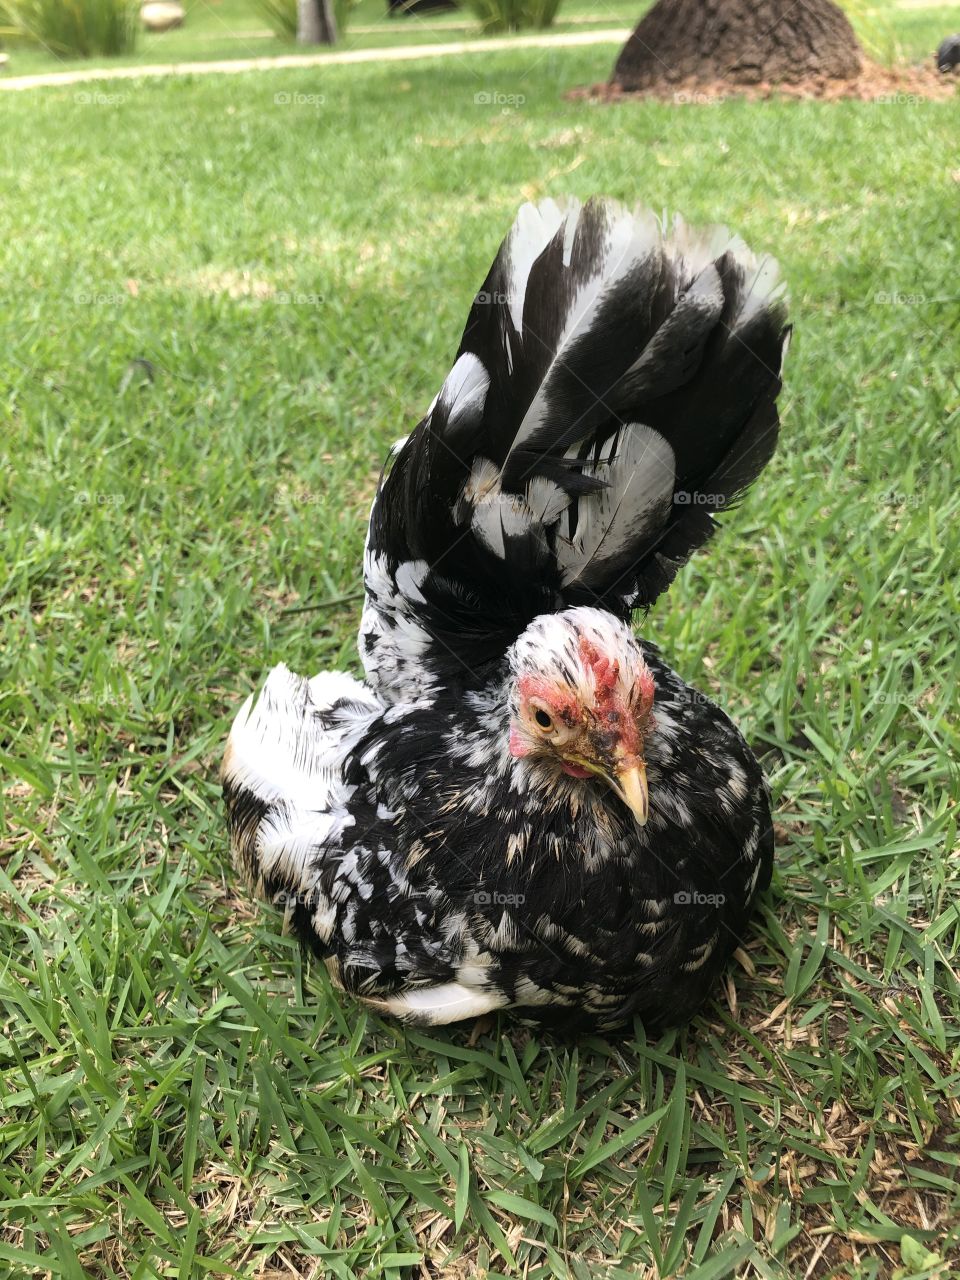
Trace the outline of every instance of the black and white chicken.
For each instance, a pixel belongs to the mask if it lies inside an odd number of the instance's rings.
[[[222,768],[235,864],[256,893],[283,904],[297,931],[325,962],[336,985],[382,1012],[416,1023],[447,1023],[504,1008],[574,1027],[616,1028],[636,1015],[652,1025],[683,1022],[695,1012],[742,935],[757,893],[769,882],[773,845],[768,790],[758,762],[727,715],[674,674],[651,642],[634,638],[630,616],[651,604],[772,456],[778,432],[776,401],[788,328],[777,268],[720,227],[703,233],[602,200],[524,205],[471,308],[455,364],[423,420],[398,447],[372,507],[364,567],[366,598],[358,640],[366,681],[337,672],[302,678],[280,665],[236,716]]]

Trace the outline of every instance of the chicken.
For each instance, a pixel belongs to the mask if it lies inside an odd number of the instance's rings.
[[[777,268],[720,227],[702,234],[604,200],[524,205],[471,308],[456,361],[426,416],[394,453],[373,505],[364,560],[365,600],[358,643],[366,681],[335,672],[304,679],[279,665],[233,722],[222,773],[235,865],[254,892],[278,904],[342,990],[403,1021],[440,1025],[506,1008],[569,1029],[614,1029],[639,1016],[652,1028],[689,1019],[742,939],[757,894],[771,878],[772,834],[769,794],[760,766],[728,716],[671,671],[654,644],[633,634],[630,617],[651,604],[769,460],[778,434],[777,398],[788,331]]]

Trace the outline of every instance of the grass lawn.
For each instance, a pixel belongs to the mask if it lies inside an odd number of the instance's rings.
[[[563,101],[563,90],[607,75],[615,50],[588,48],[115,85],[82,99],[72,87],[5,95],[0,175],[0,768],[0,1277],[575,1277],[911,1277],[956,1275],[960,1266],[960,1066],[957,649],[960,437],[958,233],[960,103],[596,105]],[[764,755],[778,801],[778,867],[746,953],[703,1016],[682,1032],[560,1045],[505,1020],[470,1043],[470,1028],[408,1033],[334,997],[270,912],[246,900],[229,871],[216,771],[230,716],[270,664],[356,670],[359,564],[368,501],[387,446],[425,410],[450,364],[467,306],[521,198],[605,192],[733,225],[780,256],[794,296],[795,341],[788,366],[781,451],[753,494],[644,624],[682,674],[726,705]],[[921,53],[959,21],[957,9],[894,15],[905,44]],[[477,93],[514,95],[513,109],[476,105]]]
[[[308,49],[276,36],[253,0],[186,0],[187,18],[183,27],[162,34],[140,33],[135,53],[117,58],[98,57],[89,61],[105,67],[160,62],[173,63],[323,52],[323,48]],[[474,14],[466,7],[456,11],[411,15],[403,19],[388,19],[386,0],[359,0],[336,48],[342,50],[428,44],[484,38]],[[649,0],[605,0],[599,7],[588,0],[565,0],[554,25],[544,34],[599,29],[630,29]],[[85,65],[84,60],[58,57],[48,50],[22,47],[11,50],[10,63],[0,77],[22,75]]]
[[[10,63],[0,71],[0,85],[4,78],[95,65],[108,67],[142,64],[224,60],[314,52],[275,36],[254,0],[185,0],[187,19],[183,27],[162,34],[140,33],[135,53],[115,58],[98,57],[88,60],[61,57],[44,48],[16,47],[10,50]],[[881,61],[930,59],[943,34],[960,29],[960,4],[939,7],[932,15],[929,6],[917,8],[916,0],[849,0],[846,5],[869,52]],[[476,19],[466,2],[457,11],[411,15],[404,19],[387,19],[386,0],[358,0],[336,50],[379,48],[473,40],[482,46],[483,36]],[[554,25],[544,34],[632,28],[653,0],[563,0]],[[595,64],[597,78],[605,78],[617,49],[612,45],[610,59]]]

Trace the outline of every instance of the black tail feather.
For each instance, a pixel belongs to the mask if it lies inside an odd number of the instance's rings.
[[[397,561],[416,560],[436,568],[420,588],[426,601],[413,603],[426,627],[454,649],[470,636],[475,648],[500,652],[536,613],[580,602],[606,607],[622,616],[652,603],[688,557],[714,533],[714,517],[734,504],[765,466],[776,447],[781,363],[788,333],[785,301],[774,262],[757,258],[723,228],[697,235],[679,221],[667,229],[651,213],[597,200],[524,206],[472,305],[454,368],[432,409],[402,450],[378,497],[371,524],[371,546]]]

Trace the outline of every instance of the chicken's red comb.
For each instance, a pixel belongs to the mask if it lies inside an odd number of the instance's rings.
[[[619,662],[601,654],[593,643],[587,637],[581,637],[579,644],[580,658],[586,668],[592,673],[597,693],[597,703],[609,702],[619,679]]]
[[[596,703],[599,710],[612,709],[615,700],[614,695],[620,676],[620,664],[600,652],[591,640],[586,637],[581,637],[579,643],[579,654],[584,666],[593,676],[596,692]],[[650,672],[644,669],[638,678],[640,713],[648,712],[654,700],[655,684]]]

